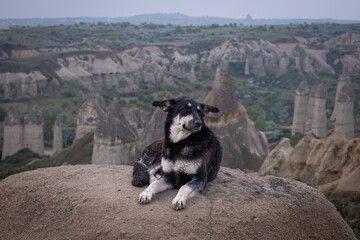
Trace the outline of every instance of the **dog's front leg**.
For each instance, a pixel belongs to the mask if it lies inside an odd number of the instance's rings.
[[[195,195],[200,191],[204,189],[206,184],[204,180],[196,178],[184,185],[180,188],[178,193],[172,202],[172,207],[176,210],[180,210],[184,208],[185,208],[186,202],[187,200]]]
[[[145,190],[139,195],[138,202],[142,204],[145,204],[150,202],[155,194],[159,192],[165,191],[165,190],[173,188],[173,185],[169,183],[166,180],[164,176],[161,178],[156,180],[149,185],[146,190]]]

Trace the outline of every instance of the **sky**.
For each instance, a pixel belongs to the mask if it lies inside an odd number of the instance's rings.
[[[0,0],[0,18],[45,18],[68,17],[128,17],[141,14],[162,13],[182,13],[186,15],[195,17],[204,16],[209,16],[233,18],[245,18],[247,14],[251,15],[253,19],[265,19],[276,18],[281,19],[298,18],[307,19],[305,18],[326,19],[331,18],[340,20],[360,20],[360,0],[245,0],[158,0]]]

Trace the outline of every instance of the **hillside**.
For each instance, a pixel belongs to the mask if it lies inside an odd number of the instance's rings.
[[[360,61],[359,44],[360,24],[297,24],[274,26],[240,26],[233,24],[222,26],[215,24],[208,26],[180,26],[145,23],[138,25],[126,23],[106,24],[102,23],[92,24],[82,23],[68,26],[36,27],[20,27],[0,31],[0,87],[1,107],[7,109],[14,105],[20,108],[27,104],[39,105],[41,110],[45,113],[50,127],[55,115],[64,115],[64,129],[70,145],[75,127],[75,118],[83,101],[87,99],[90,92],[97,91],[108,100],[117,97],[125,110],[135,106],[150,113],[154,110],[150,105],[151,101],[170,93],[174,96],[188,95],[200,101],[206,96],[216,75],[227,72],[233,77],[240,102],[245,106],[249,115],[259,129],[273,132],[269,139],[277,139],[282,135],[290,134],[287,128],[292,119],[295,89],[303,79],[308,80],[311,89],[324,82],[328,89],[327,109],[330,115],[334,105],[337,79],[341,76],[350,77],[356,96],[359,96],[360,72],[358,66]],[[359,132],[359,114],[355,114],[356,122],[355,132]],[[45,140],[51,147],[51,128]],[[355,99],[355,113],[359,112],[359,98]]]

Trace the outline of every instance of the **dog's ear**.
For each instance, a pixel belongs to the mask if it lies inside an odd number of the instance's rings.
[[[201,104],[202,110],[203,108],[204,113],[214,112],[215,113],[219,112],[219,109],[216,107],[204,104]]]
[[[152,104],[153,106],[161,108],[164,112],[168,112],[169,111],[174,107],[176,102],[175,99],[170,99],[168,100],[154,101]]]

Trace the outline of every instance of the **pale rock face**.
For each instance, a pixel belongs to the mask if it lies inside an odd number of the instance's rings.
[[[88,101],[83,104],[77,116],[76,139],[82,138],[86,133],[90,132],[94,132],[97,126],[99,120],[99,116],[104,115],[104,110],[105,112],[106,106],[104,100],[97,94],[95,94],[90,97]]]
[[[348,139],[352,139],[354,136],[354,101],[355,97],[354,92],[349,82],[346,82],[337,95],[337,97],[335,105],[336,111],[337,111],[335,117],[336,118],[335,125],[335,131],[339,131],[344,133]]]
[[[121,109],[120,105],[116,99],[111,102],[104,115],[100,116],[94,136],[94,142],[93,153],[91,162],[94,164],[131,164],[133,159],[130,158],[134,155],[134,143],[138,136],[136,131],[128,122],[124,116]]]
[[[306,115],[305,128],[305,132],[306,134],[311,133],[312,129],[313,116],[314,110],[314,91],[312,91],[309,96],[307,107]]]
[[[53,154],[55,154],[60,152],[63,150],[63,146],[62,129],[62,123],[63,121],[62,116],[57,116],[54,126],[53,131],[54,131],[53,136]]]
[[[325,138],[327,135],[327,123],[326,110],[326,106],[327,90],[325,84],[320,84],[316,91],[315,90],[314,99],[313,114],[312,119],[313,117],[312,124],[312,133],[316,136],[321,138]]]
[[[294,179],[297,179],[308,184],[325,190],[327,186],[339,184],[338,188],[343,190],[358,191],[360,177],[358,169],[360,165],[358,159],[360,159],[360,152],[353,149],[359,149],[360,145],[360,138],[348,140],[343,132],[335,132],[325,139],[316,139],[306,136],[292,149],[286,144],[282,142],[269,154],[259,172],[260,175],[272,175]]]
[[[43,121],[41,112],[35,107],[29,109],[23,114],[19,111],[15,109],[10,109],[8,116],[5,120],[4,133],[4,142],[2,158],[3,159],[7,156],[12,155],[22,149],[28,148],[35,153],[42,155],[44,154],[43,127]]]
[[[296,91],[295,99],[294,114],[292,128],[292,135],[293,135],[298,132],[299,133],[305,133],[306,116],[308,104],[309,92],[308,84],[306,80],[305,80],[300,83],[300,84],[297,90]]]
[[[234,84],[230,75],[225,74],[219,78],[214,80],[213,88],[207,96],[204,101],[205,104],[211,105],[219,108],[220,112],[218,113],[210,113],[204,118],[207,125],[215,134],[219,140],[223,148],[223,156],[222,165],[231,168],[238,168],[249,171],[257,171],[261,165],[266,156],[269,152],[269,148],[266,137],[263,133],[257,131],[254,124],[249,118],[244,107],[238,102]]]
[[[0,73],[0,88],[4,89],[4,96],[2,96],[6,99],[21,99],[34,97],[42,93],[47,85],[47,78],[38,71],[34,71],[29,73],[9,73],[11,72],[4,73]]]

